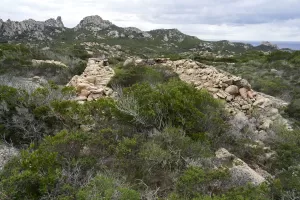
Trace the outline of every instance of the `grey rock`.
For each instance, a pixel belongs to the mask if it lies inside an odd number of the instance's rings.
[[[133,58],[128,58],[123,64],[124,67],[129,66],[127,65],[134,64],[135,63],[135,59]]]
[[[216,157],[218,160],[221,166],[229,169],[230,175],[231,176],[229,180],[226,185],[226,188],[231,188],[239,186],[244,186],[250,183],[255,184],[253,185],[258,185],[264,182],[265,182],[265,178],[258,173],[247,165],[244,161],[238,158],[234,155],[229,152],[226,149],[222,148],[216,152]]]
[[[110,21],[104,20],[99,16],[98,15],[94,15],[92,16],[88,16],[82,19],[79,24],[75,27],[75,30],[84,29],[90,30],[94,31],[101,30],[105,29],[113,25],[112,24]]]
[[[45,21],[45,25],[47,26],[56,27],[64,28],[64,25],[60,16],[56,18],[56,20],[52,18]]]
[[[248,81],[244,79],[240,79],[240,80],[234,82],[234,84],[238,86],[240,88],[246,88],[248,90],[252,89],[251,88],[251,86]]]
[[[6,22],[0,21],[0,25],[3,38],[4,37],[11,38],[20,35],[24,33],[28,33],[29,34],[29,38],[34,38],[40,40],[50,39],[50,37],[46,37],[44,34],[44,30],[45,31],[47,27],[51,27],[58,28],[62,30],[64,30],[64,26],[62,22],[60,17],[58,17],[57,20],[53,19],[54,18],[49,19],[44,22],[38,21],[36,21],[32,19],[25,20],[20,22],[8,20]]]
[[[232,95],[235,95],[239,93],[239,88],[235,85],[232,85],[228,86],[225,90],[226,92]]]

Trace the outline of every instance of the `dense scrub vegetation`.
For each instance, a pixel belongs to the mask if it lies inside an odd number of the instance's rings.
[[[2,85],[0,89],[0,131],[2,138],[22,149],[20,155],[11,160],[0,173],[0,199],[71,199],[112,199],[127,200],[150,199],[193,199],[242,200],[288,199],[292,195],[298,195],[300,191],[299,172],[300,135],[298,130],[293,134],[282,131],[276,140],[269,142],[277,152],[276,159],[264,166],[275,174],[274,179],[258,187],[251,185],[238,188],[226,189],[222,187],[230,175],[227,168],[211,168],[210,161],[218,148],[226,146],[237,153],[243,149],[241,141],[237,141],[232,137],[223,104],[209,95],[207,91],[200,91],[181,81],[167,69],[129,66],[124,67],[119,65],[116,69],[116,75],[110,83],[119,91],[117,99],[106,98],[86,103],[82,105],[68,99],[74,94],[72,88],[61,87],[51,84],[46,87],[30,92]]]
[[[58,84],[66,84],[70,79],[74,75],[81,74],[85,68],[86,64],[86,59],[90,57],[86,52],[82,46],[75,45],[71,47],[69,53],[56,50],[40,50],[36,47],[31,47],[20,44],[0,44],[0,75],[22,77],[30,78],[36,76],[41,76]],[[68,67],[64,67],[60,65],[48,63],[44,63],[36,65],[32,62],[33,58],[35,60],[52,60],[59,61]]]

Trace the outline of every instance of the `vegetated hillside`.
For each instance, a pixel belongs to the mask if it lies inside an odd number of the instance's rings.
[[[120,28],[96,16],[84,18],[73,30],[61,26],[60,19],[39,23],[39,32],[48,37],[41,41],[26,30],[22,36],[7,28],[12,26],[0,21],[1,34],[6,33],[4,39],[13,42],[8,44],[0,44],[0,133],[3,142],[0,146],[0,169],[0,199],[139,199],[199,199],[238,200],[297,199],[300,195],[299,167],[300,159],[300,131],[296,125],[293,130],[287,130],[280,124],[269,125],[266,131],[268,140],[262,142],[253,139],[253,130],[248,125],[260,117],[259,109],[245,110],[233,118],[226,108],[227,102],[212,97],[209,91],[195,87],[182,81],[201,67],[201,63],[182,71],[184,63],[179,60],[175,70],[162,64],[160,59],[147,59],[152,55],[169,56],[173,59],[190,58],[212,65],[248,79],[255,90],[292,100],[286,112],[294,121],[299,123],[298,71],[298,52],[276,51],[272,53],[245,50],[256,50],[250,45],[225,41],[215,42],[205,42],[193,37],[184,35],[175,29],[144,32],[134,28]],[[114,74],[107,86],[113,88],[114,93],[109,95],[100,95],[106,91],[91,87],[102,83],[97,76],[103,70],[111,71],[113,68]],[[75,96],[85,93],[88,97],[93,92],[102,98],[92,101],[74,101]],[[75,74],[76,88],[64,86]],[[238,88],[250,87],[248,83],[239,78]],[[239,97],[242,103],[254,104],[251,99]],[[62,31],[43,33],[53,26]],[[284,110],[266,110],[265,114],[277,112],[284,114]],[[228,87],[228,83],[218,80],[219,87]],[[104,57],[108,58],[109,66],[102,64]],[[146,59],[127,59],[128,56],[141,57]],[[202,74],[199,79],[208,79],[208,75]],[[277,49],[268,44],[263,44],[270,47],[267,51]],[[94,60],[87,60],[91,57],[99,57]],[[260,111],[269,107],[260,107]],[[90,68],[85,69],[87,63]]]

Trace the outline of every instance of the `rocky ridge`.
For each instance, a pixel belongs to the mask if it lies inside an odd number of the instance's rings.
[[[36,21],[32,19],[25,20],[20,22],[8,20],[5,23],[4,21],[0,19],[0,38],[13,39],[18,39],[22,37],[27,33],[28,39],[46,40],[44,39],[51,40],[53,39],[49,36],[52,35],[58,34],[65,30],[61,17],[57,17],[57,19],[53,19],[53,18],[47,20],[43,22],[41,21]]]
[[[267,52],[277,50],[276,46],[265,43],[257,47],[255,47],[249,44],[225,41],[219,41],[215,42],[211,41],[205,41],[201,40],[196,37],[187,35],[181,32],[177,29],[160,29],[148,31],[143,31],[134,27],[118,27],[111,22],[103,19],[97,15],[84,17],[77,26],[73,28],[65,28],[60,16],[55,19],[50,19],[43,22],[31,19],[22,21],[20,22],[8,20],[5,22],[0,19],[0,42],[26,42],[49,45],[49,43],[63,40],[63,42],[68,42],[73,40],[77,40],[81,42],[91,41],[96,41],[100,43],[110,43],[106,40],[114,41],[112,40],[122,38],[128,46],[135,45],[131,40],[136,39],[138,43],[143,41],[144,51],[151,54],[164,49],[168,53],[175,51],[182,53],[186,53],[202,51],[207,51],[217,53],[217,55],[226,56],[247,51],[248,50],[260,50]],[[139,51],[134,53],[141,53]]]

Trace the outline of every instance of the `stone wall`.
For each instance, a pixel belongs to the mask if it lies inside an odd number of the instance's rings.
[[[98,99],[105,96],[109,96],[113,93],[112,89],[107,87],[107,85],[111,79],[114,75],[115,74],[113,69],[108,66],[108,62],[104,60],[94,58],[90,58],[88,61],[87,66],[83,73],[79,77],[78,75],[74,76],[71,80],[67,85],[67,86],[71,86],[75,87],[77,92],[77,96],[76,100],[81,102],[86,101],[90,101]]]
[[[155,59],[147,60],[135,59],[135,65],[144,64],[150,64],[155,65],[157,64],[170,67],[178,74],[180,79],[188,83],[193,85],[198,89],[206,89],[212,94],[214,98],[224,100],[226,109],[232,116],[231,122],[237,124],[235,128],[240,129],[235,131],[240,133],[240,130],[247,126],[255,135],[255,139],[264,141],[268,139],[268,134],[267,132],[273,124],[279,124],[286,127],[288,129],[292,129],[288,121],[281,116],[279,110],[289,104],[284,101],[268,95],[254,91],[248,81],[239,77],[215,68],[215,67],[206,65],[192,60],[184,60],[172,61],[168,59]],[[133,58],[130,58],[131,63]]]

